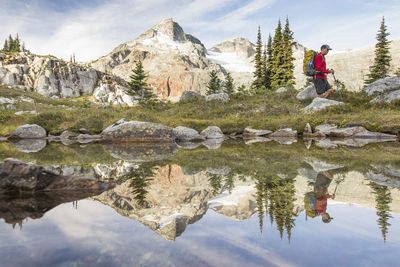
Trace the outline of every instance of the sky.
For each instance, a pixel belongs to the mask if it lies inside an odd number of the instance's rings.
[[[333,0],[324,2],[315,0],[162,0],[0,0],[0,46],[10,34],[14,35],[18,34],[31,52],[43,55],[50,54],[68,60],[74,52],[78,61],[91,61],[109,53],[119,44],[132,40],[165,18],[173,18],[184,30],[200,39],[207,48],[226,40],[237,37],[245,37],[254,43],[259,25],[265,42],[269,34],[273,34],[279,19],[284,22],[288,16],[295,40],[308,48],[317,50],[322,44],[327,43],[337,51],[362,48],[377,43],[375,38],[383,16],[384,16],[391,40],[400,39],[400,0]]]

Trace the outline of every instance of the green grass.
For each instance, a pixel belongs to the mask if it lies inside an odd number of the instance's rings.
[[[345,105],[332,107],[312,114],[306,114],[301,110],[312,101],[298,101],[292,91],[282,94],[276,94],[272,92],[252,96],[236,95],[227,103],[215,102],[207,102],[200,100],[178,103],[162,102],[150,103],[133,107],[112,106],[105,109],[88,101],[89,97],[82,97],[78,99],[49,99],[35,93],[19,91],[0,86],[0,96],[15,98],[22,96],[29,97],[35,100],[36,105],[25,102],[16,102],[17,110],[2,112],[0,116],[0,136],[10,135],[18,126],[28,123],[36,123],[44,127],[50,134],[58,134],[65,130],[77,131],[81,128],[86,128],[93,134],[100,133],[104,128],[120,119],[145,121],[161,123],[171,127],[182,126],[190,127],[200,131],[211,125],[219,126],[226,134],[242,132],[244,128],[249,126],[254,128],[275,130],[288,127],[302,132],[307,122],[314,127],[323,123],[334,123],[341,126],[360,125],[370,130],[397,134],[400,130],[400,102],[390,104],[369,104],[370,98],[363,94],[343,91],[342,94]],[[25,115],[18,116],[13,113],[19,110],[35,110],[36,108],[40,115]],[[337,92],[332,98],[338,100],[343,99]]]

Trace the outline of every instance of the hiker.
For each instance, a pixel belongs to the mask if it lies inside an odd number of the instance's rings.
[[[333,49],[329,46],[330,45],[325,44],[321,46],[321,52],[315,57],[314,66],[316,73],[313,80],[317,93],[318,97],[328,98],[329,96],[333,91],[333,90],[327,80],[327,74],[332,73],[333,75],[334,71],[335,70],[331,69],[330,70],[326,69],[326,63],[325,56],[330,52],[328,51]]]
[[[335,197],[335,192],[333,195],[329,195],[328,190],[328,188],[333,179],[333,176],[328,172],[329,171],[319,172],[314,186],[314,192],[316,200],[315,201],[315,209],[316,213],[322,217],[322,221],[325,223],[329,223],[332,219],[328,213],[326,212],[327,206],[327,202],[328,198],[330,198],[334,199]]]

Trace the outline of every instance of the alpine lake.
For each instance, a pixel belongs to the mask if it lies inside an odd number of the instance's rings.
[[[99,195],[86,198],[75,194],[73,199],[40,194],[27,197],[17,196],[0,200],[0,266],[364,266],[400,266],[400,142],[388,142],[364,145],[356,142],[348,145],[337,142],[329,146],[310,140],[228,140],[222,143],[148,144],[78,144],[65,144],[39,140],[22,143],[0,142],[0,162],[10,157],[41,166],[58,174],[92,178],[117,184],[114,188]]]

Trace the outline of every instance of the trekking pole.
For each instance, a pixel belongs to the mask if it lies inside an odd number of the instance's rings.
[[[341,92],[341,90],[339,88],[339,83],[336,78],[334,73],[332,73],[334,80],[334,82],[336,86],[338,92],[341,98],[342,102],[344,102],[343,99]]]

